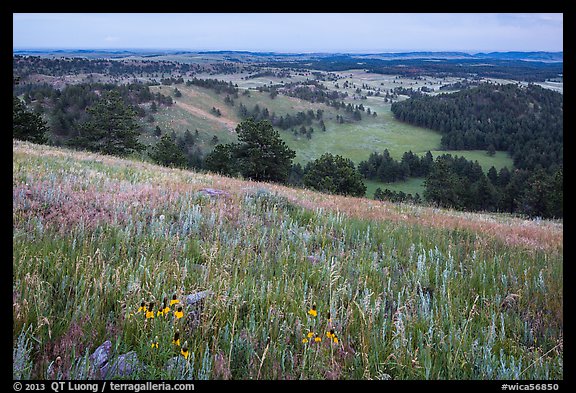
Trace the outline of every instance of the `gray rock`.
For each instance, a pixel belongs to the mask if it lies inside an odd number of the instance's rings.
[[[191,330],[195,329],[200,323],[201,315],[203,311],[204,305],[204,300],[208,297],[214,294],[211,290],[207,290],[203,291],[190,294],[185,297],[187,306],[187,323]]]
[[[188,364],[185,358],[181,356],[175,356],[168,360],[164,368],[168,372],[172,378],[177,379],[184,379],[187,375],[189,373],[189,369]]]
[[[90,363],[91,367],[95,369],[99,369],[103,367],[108,361],[110,357],[112,350],[112,344],[110,340],[106,340],[103,344],[99,346],[89,358]]]
[[[221,190],[210,188],[204,188],[199,191],[200,192],[206,194],[212,197],[227,196],[231,195],[228,192]]]
[[[100,369],[102,378],[110,379],[111,378],[122,377],[126,377],[131,375],[145,368],[145,367],[139,360],[137,355],[135,351],[131,351],[127,353],[122,355],[121,355],[107,363]]]
[[[101,371],[103,367],[105,367],[110,357],[112,350],[112,346],[111,341],[107,340],[102,344],[89,356],[85,356],[80,359],[71,367],[70,371],[72,379],[101,379],[102,375]]]
[[[206,290],[204,291],[198,292],[190,294],[185,297],[186,299],[186,303],[189,305],[194,305],[200,302],[209,296],[213,295],[214,293],[210,290]]]

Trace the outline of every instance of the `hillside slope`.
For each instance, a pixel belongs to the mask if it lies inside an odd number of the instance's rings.
[[[111,340],[118,354],[133,351],[146,367],[133,372],[128,378],[291,379],[327,378],[462,379],[561,379],[563,375],[563,245],[563,223],[547,221],[528,221],[507,216],[475,214],[327,195],[284,187],[161,167],[140,162],[13,141],[13,338],[20,361],[15,363],[14,373],[47,379],[49,363],[62,356],[61,377],[77,378],[76,357],[93,352],[104,340]],[[138,311],[141,302],[154,302],[154,312],[163,299],[207,290],[212,292],[201,310],[184,309],[188,317],[144,318]],[[192,354],[177,372],[164,366],[181,352],[170,342],[177,328]],[[149,344],[158,339],[158,349]]]

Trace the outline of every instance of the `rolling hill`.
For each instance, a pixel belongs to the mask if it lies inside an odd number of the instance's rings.
[[[22,142],[13,140],[13,328],[15,373],[37,379],[53,379],[54,361],[59,356],[59,377],[77,379],[82,357],[94,362],[90,356],[106,339],[111,341],[116,359],[130,352],[139,365],[124,377],[131,379],[536,379],[563,379],[563,222],[525,219],[506,215],[471,213],[321,194],[305,190],[156,166],[149,163]],[[142,302],[155,310],[164,297],[182,299],[190,293],[209,294],[200,310],[185,306],[186,318],[179,319],[175,313],[148,318],[138,309]],[[172,341],[176,328],[189,350],[187,357]],[[176,370],[165,366],[175,359],[183,365]]]

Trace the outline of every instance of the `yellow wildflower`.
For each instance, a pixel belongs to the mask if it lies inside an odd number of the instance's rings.
[[[307,338],[311,338],[315,335],[314,334],[311,330],[309,333],[308,331]]]
[[[316,335],[316,337],[314,339],[315,342],[321,342],[321,340],[322,340],[320,336]]]
[[[145,300],[142,300],[140,306],[137,311],[136,313],[142,312],[146,311],[146,305],[144,301]]]
[[[158,348],[159,346],[158,339],[158,335],[157,337],[156,335],[155,340],[153,340],[151,344],[151,348]]]
[[[177,346],[180,346],[180,332],[177,330],[174,335],[174,337],[172,341],[173,344]]]
[[[338,344],[338,339],[335,335],[333,338],[333,342],[337,344]]]
[[[189,355],[189,353],[187,341],[186,341],[182,347],[181,352],[180,350],[181,355],[185,357],[185,359],[187,359]]]
[[[302,341],[302,343],[308,343],[308,339],[307,338],[303,338]]]
[[[170,308],[166,306],[166,298],[163,302],[162,306],[159,308],[156,315],[159,316],[164,315],[162,316],[167,316],[169,311],[170,311]]]
[[[168,301],[167,297],[164,297],[163,302],[162,310],[161,310],[165,317],[166,316],[167,316],[170,310],[170,308],[171,307],[167,306]]]
[[[317,315],[316,305],[314,304],[310,310],[309,309],[308,314],[312,315],[314,317],[318,316]]]
[[[154,313],[153,308],[154,302],[150,302],[148,308],[148,310],[146,312],[146,319],[152,318],[153,320],[154,316]]]
[[[177,298],[176,294],[173,294],[172,299],[173,300],[171,300],[169,305],[171,306],[180,302]]]
[[[178,319],[182,318],[184,314],[182,310],[182,308],[183,307],[179,306],[177,311],[174,312],[175,317]]]

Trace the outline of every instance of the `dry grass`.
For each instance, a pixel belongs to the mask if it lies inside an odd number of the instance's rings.
[[[236,179],[210,174],[201,174],[183,170],[163,168],[143,162],[122,160],[115,157],[48,147],[31,145],[15,141],[14,155],[21,154],[42,157],[68,157],[75,160],[95,162],[140,171],[152,172],[150,181],[156,183],[158,187],[167,188],[175,192],[195,192],[206,186],[224,190],[236,196],[237,202],[248,189],[267,189],[287,198],[292,202],[308,209],[323,209],[334,213],[338,212],[354,218],[400,222],[437,228],[462,229],[472,230],[481,237],[496,238],[508,245],[519,245],[531,249],[540,250],[563,249],[563,225],[562,221],[540,220],[529,220],[505,214],[483,213],[472,213],[414,205],[377,201],[369,199],[329,195],[303,189],[295,189],[276,184],[262,183]]]

